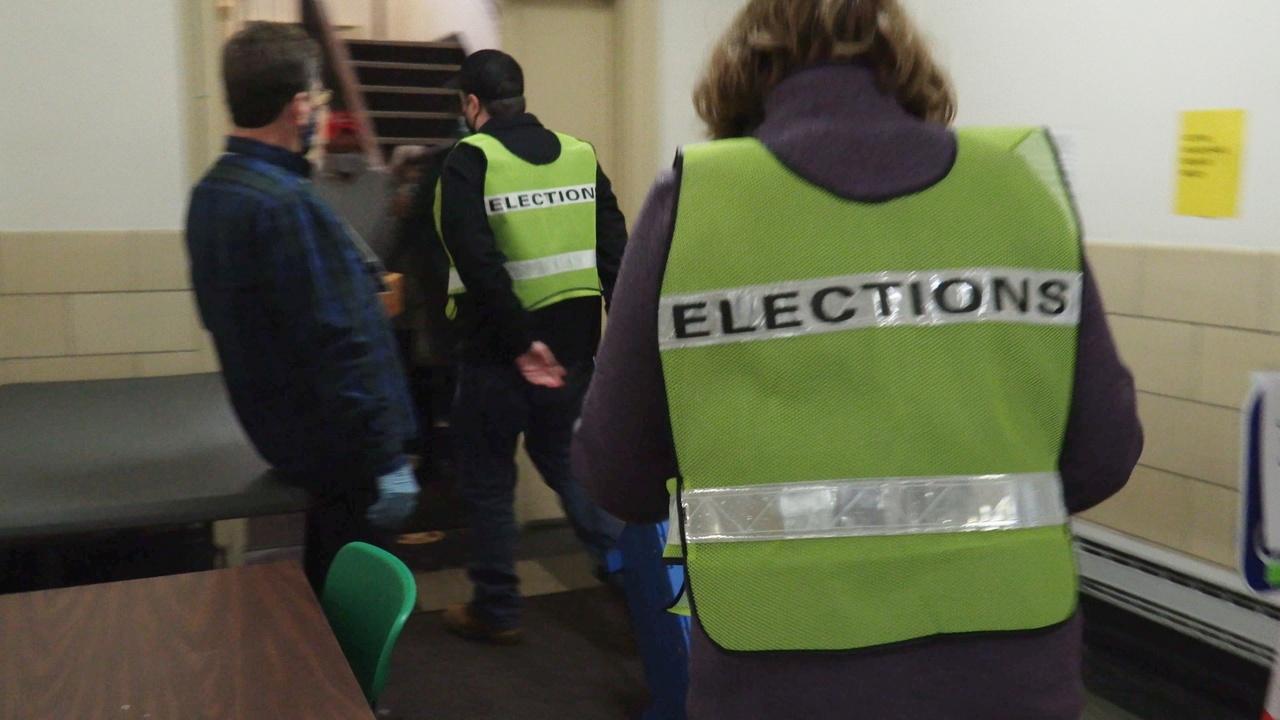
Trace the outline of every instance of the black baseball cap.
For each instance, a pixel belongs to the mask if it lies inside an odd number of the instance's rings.
[[[457,76],[449,82],[448,86],[468,94],[474,95],[483,101],[495,101],[521,97],[524,93],[524,81],[522,68],[514,58],[507,54],[498,50],[487,49],[476,52],[468,56],[464,61]]]

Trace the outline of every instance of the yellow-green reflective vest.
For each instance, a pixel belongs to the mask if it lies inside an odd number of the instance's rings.
[[[796,176],[753,138],[721,141],[685,148],[674,235],[660,299],[659,341],[680,473],[676,513],[693,611],[716,644],[735,651],[851,650],[940,635],[1031,630],[1059,624],[1075,613],[1077,580],[1058,467],[1073,385],[1082,280],[1079,226],[1047,132],[1035,128],[960,130],[956,162],[947,177],[926,191],[880,203],[846,201]]]
[[[459,141],[482,150],[487,160],[484,193],[485,209],[499,250],[506,256],[505,266],[512,279],[515,294],[527,310],[537,310],[568,299],[601,295],[601,287],[596,265],[596,199],[597,159],[591,144],[557,132],[562,154],[553,162],[541,166],[519,158],[491,135],[478,133]],[[454,299],[467,291],[450,258],[450,316]],[[441,196],[437,182],[435,217],[439,229]]]

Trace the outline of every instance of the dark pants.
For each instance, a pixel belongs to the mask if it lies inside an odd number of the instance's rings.
[[[369,487],[343,494],[313,495],[312,504],[306,515],[304,570],[310,584],[318,597],[322,592],[329,567],[339,550],[350,542],[360,541],[384,547],[387,539],[384,533],[371,526],[366,517],[367,510],[377,499],[377,493],[371,483]]]
[[[459,494],[466,506],[473,541],[468,573],[475,587],[472,609],[485,621],[502,628],[518,625],[521,604],[513,554],[518,533],[514,508],[516,476],[515,454],[519,435],[524,432],[526,451],[548,485],[558,494],[573,529],[599,567],[605,566],[605,554],[613,547],[623,524],[597,508],[571,474],[569,449],[573,431],[592,370],[590,366],[571,369],[563,389],[538,388],[527,383],[513,365],[462,364],[452,417],[459,464]]]

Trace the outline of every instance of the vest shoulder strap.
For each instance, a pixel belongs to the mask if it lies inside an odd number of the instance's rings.
[[[739,161],[753,157],[768,156],[768,151],[761,142],[753,138],[732,138],[691,144],[680,147],[678,163],[685,166],[707,162],[718,162]]]
[[[588,142],[567,134],[555,132],[556,137],[560,142],[565,155],[571,152],[585,152],[590,153],[594,158],[595,154],[595,149],[593,145]]]
[[[972,127],[959,129],[956,134],[960,143],[973,149],[984,148],[1019,158],[1028,166],[1070,219],[1078,234],[1079,228],[1078,215],[1068,182],[1050,133],[1046,128],[1031,126],[1008,126],[1004,127]],[[681,163],[686,168],[704,163],[715,165],[726,163],[731,167],[743,169],[747,164],[763,162],[773,166],[776,162],[766,147],[756,138],[734,138],[686,145],[680,151]]]
[[[1008,153],[1023,154],[1025,146],[1045,143],[1052,148],[1052,142],[1047,129],[1033,126],[992,126],[988,127],[967,127],[956,131],[957,136],[963,141],[976,142],[996,147]],[[732,157],[740,157],[745,153],[767,152],[762,143],[754,138],[733,138],[685,145],[680,152],[685,162]]]
[[[491,151],[501,149],[505,149],[500,140],[493,136],[485,133],[474,133],[458,141],[457,145],[470,145],[479,149],[487,155]]]
[[[442,183],[440,179],[436,179],[432,184],[430,191],[431,195],[431,202],[432,218],[438,235],[443,241],[442,218],[442,208],[443,204],[442,189]]]
[[[1057,148],[1048,129],[1041,127],[973,127],[959,130],[957,134],[961,138],[998,147],[1020,158],[1048,190],[1068,217],[1078,235],[1080,228],[1078,214],[1066,174],[1062,166]]]
[[[488,157],[492,157],[496,154],[513,155],[500,140],[491,135],[483,133],[475,133],[459,141],[458,144],[468,144],[481,150]],[[561,144],[562,150],[561,159],[576,153],[583,152],[589,153],[594,160],[596,156],[594,147],[589,143],[567,134],[552,131]]]
[[[994,145],[1005,151],[1013,151],[1035,133],[1044,131],[1043,129],[1030,126],[980,126],[957,129],[956,134],[961,138],[983,142],[990,145]]]

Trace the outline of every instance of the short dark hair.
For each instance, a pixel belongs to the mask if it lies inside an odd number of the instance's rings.
[[[514,117],[523,114],[526,110],[527,104],[524,96],[518,96],[499,100],[481,101],[486,111],[491,117],[500,119]]]
[[[222,69],[227,101],[235,125],[244,128],[259,128],[270,124],[276,119],[297,93],[308,90],[319,78],[319,47],[301,28],[280,23],[259,22],[251,24],[228,40],[223,50]]]
[[[485,102],[514,98],[524,95],[524,77],[522,68],[512,56],[494,49],[485,49],[468,55],[461,64],[458,74],[447,85],[460,90],[464,93],[475,95]]]

